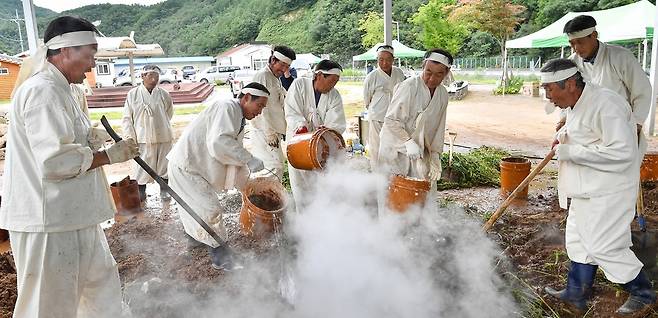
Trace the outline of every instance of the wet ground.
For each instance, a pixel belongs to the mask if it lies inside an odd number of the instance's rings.
[[[119,218],[120,222],[105,230],[112,252],[118,264],[120,277],[126,293],[126,299],[135,317],[187,317],[186,311],[190,302],[203,306],[209,296],[220,288],[227,293],[239,293],[241,288],[232,284],[226,273],[212,269],[206,247],[190,248],[175,210],[177,203],[160,199],[157,185],[149,185],[147,202],[143,213],[136,216]],[[564,229],[567,211],[559,208],[555,188],[557,177],[555,166],[552,162],[531,184],[528,199],[516,201],[497,222],[488,235],[499,244],[502,252],[496,267],[511,287],[518,302],[524,309],[521,317],[581,317],[543,293],[543,286],[564,287],[569,262],[564,247]],[[254,239],[239,234],[239,214],[241,198],[238,192],[224,195],[225,220],[231,247],[242,256],[243,262],[276,258],[278,251],[276,238]],[[440,191],[438,199],[441,206],[460,205],[470,214],[485,221],[503,200],[497,188],[486,187]],[[627,294],[616,285],[608,282],[599,271],[597,278],[591,307],[584,317],[614,317],[614,310],[625,301]],[[10,253],[0,254],[0,317],[10,317],[16,297],[16,277]],[[658,188],[655,183],[645,183],[644,188],[644,204],[650,233],[658,229]],[[275,282],[267,281],[281,269],[272,265],[269,274],[257,278],[265,291],[260,297],[280,297]],[[645,316],[658,317],[655,312]],[[633,229],[638,229],[634,222]]]

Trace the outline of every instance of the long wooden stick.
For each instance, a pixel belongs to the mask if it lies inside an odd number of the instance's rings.
[[[532,180],[538,174],[539,174],[552,158],[556,151],[552,149],[540,163],[530,173],[516,188],[507,198],[483,226],[483,230],[487,231],[491,228],[498,218],[503,214],[506,209],[512,202],[516,197]]]

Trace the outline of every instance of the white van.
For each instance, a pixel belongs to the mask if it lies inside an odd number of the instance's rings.
[[[228,81],[229,76],[232,76],[233,72],[242,68],[239,66],[212,66],[200,72],[195,74],[192,78],[192,82],[216,83],[223,84]]]

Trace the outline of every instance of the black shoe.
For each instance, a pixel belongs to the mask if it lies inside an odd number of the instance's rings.
[[[622,285],[623,288],[631,294],[625,303],[621,307],[617,309],[616,313],[622,315],[631,315],[650,310],[656,302],[656,294],[651,283],[642,269],[637,277],[630,282]]]
[[[234,262],[234,257],[232,252],[230,248],[226,245],[222,245],[215,248],[209,247],[208,249],[211,260],[211,265],[214,269],[219,270],[230,271],[243,268],[239,265]]]
[[[137,186],[139,191],[140,201],[142,202],[146,200],[146,184],[142,185],[141,184]]]
[[[545,287],[545,292],[550,295],[557,298],[578,310],[583,311],[587,310],[587,301],[591,296],[595,276],[598,266],[594,265],[578,263],[572,261],[568,276],[567,285],[565,289],[559,291],[549,287]]]

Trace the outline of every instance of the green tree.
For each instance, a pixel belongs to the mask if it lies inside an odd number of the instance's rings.
[[[377,44],[383,42],[384,36],[384,21],[382,15],[376,12],[367,12],[363,18],[359,20],[359,30],[363,32],[361,38],[361,42],[364,48],[368,49]]]
[[[445,49],[454,54],[458,52],[468,34],[466,26],[459,23],[454,23],[448,20],[450,13],[450,7],[454,4],[454,0],[430,0],[427,4],[421,6],[415,14],[411,17],[410,22],[420,27],[422,31],[417,35],[420,41],[426,49],[440,47]]]
[[[461,4],[455,7],[450,16],[451,21],[464,23],[468,25],[473,29],[488,33],[494,37],[499,45],[501,56],[505,48],[505,42],[514,34],[515,30],[522,20],[520,16],[525,10],[525,6],[513,4],[507,0],[463,0]],[[503,80],[507,80],[507,74],[503,73]]]

